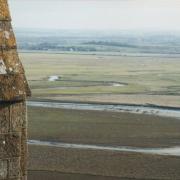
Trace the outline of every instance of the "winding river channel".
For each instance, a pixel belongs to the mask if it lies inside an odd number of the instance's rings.
[[[27,104],[28,106],[37,107],[43,107],[54,108],[65,109],[84,110],[94,110],[101,111],[120,112],[125,112],[141,114],[148,114],[152,115],[168,117],[172,117],[180,119],[180,108],[163,107],[159,106],[145,105],[130,105],[112,104],[102,104],[84,103],[74,103],[68,102],[70,103],[58,102],[52,102],[46,101],[48,102],[42,101],[28,101]]]
[[[161,148],[142,148],[134,147],[118,146],[112,147],[114,146],[103,146],[97,145],[79,144],[73,144],[69,143],[53,142],[45,141],[33,140],[29,140],[28,143],[30,145],[46,146],[50,147],[63,148],[73,149],[90,150],[97,150],[108,151],[125,152],[130,152],[148,154],[164,155],[169,156],[180,156],[180,147]]]

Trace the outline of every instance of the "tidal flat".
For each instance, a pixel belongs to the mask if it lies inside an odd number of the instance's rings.
[[[44,141],[71,143],[111,146],[126,146],[148,148],[158,148],[180,146],[180,119],[154,116],[142,114],[122,113],[116,112],[94,111],[72,110],[30,107],[29,110],[29,139],[36,139]],[[103,179],[107,180],[126,179],[157,179],[161,180],[172,179],[180,179],[180,173],[179,169],[180,163],[180,157],[176,156],[165,156],[132,152],[121,152],[84,149],[62,148],[43,146],[29,145],[29,168],[30,173],[29,178],[46,177],[58,178],[62,177],[64,180],[68,180],[74,177],[80,180],[85,178],[95,180]]]

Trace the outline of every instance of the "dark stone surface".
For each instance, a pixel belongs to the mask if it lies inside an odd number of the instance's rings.
[[[20,158],[12,158],[14,159],[10,159],[9,164],[9,178],[19,178],[21,174],[20,170],[21,172],[20,163]]]
[[[3,101],[10,101],[25,100],[26,96],[28,96],[30,95],[30,91],[24,74],[3,74],[5,75],[0,75],[0,99]]]
[[[26,106],[25,102],[17,102],[15,103],[9,102],[4,103],[3,101],[0,106],[0,125],[1,123],[0,131],[0,179],[7,180],[21,180],[26,179],[26,174],[27,166],[26,168],[27,154],[27,135],[26,110]]]
[[[9,132],[10,120],[9,109],[7,105],[3,105],[2,107],[0,104],[0,128],[1,126],[0,130],[0,134],[3,133],[8,133]]]
[[[5,136],[5,143],[6,141],[4,148],[4,153],[6,157],[17,157],[21,155],[21,134],[19,133],[14,133],[12,134],[7,134],[3,135]]]
[[[21,132],[22,130],[22,128],[26,128],[26,106],[24,102],[20,102],[18,103],[12,104],[10,108],[11,116],[11,132]]]
[[[6,160],[0,160],[0,180],[2,179],[6,179],[7,177],[8,161]]]
[[[23,176],[27,175],[27,164],[26,166],[27,160],[27,132],[26,128],[24,128],[22,129],[21,142],[21,158],[20,162],[22,174]]]

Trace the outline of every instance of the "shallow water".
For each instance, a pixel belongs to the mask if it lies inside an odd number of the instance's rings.
[[[52,82],[55,81],[59,80],[59,76],[53,75],[54,76],[50,76],[48,79],[48,81]]]
[[[126,112],[140,114],[147,114],[160,116],[167,117],[174,117],[180,119],[180,108],[175,108],[157,107],[148,106],[134,105],[117,105],[99,104],[93,104],[87,103],[89,104],[81,103],[69,103],[51,102],[42,102],[32,101],[28,101],[27,104],[28,106],[39,107],[57,108],[64,109],[84,110],[94,110],[101,111],[120,112]]]
[[[131,152],[147,154],[165,155],[168,156],[180,156],[180,147],[161,148],[141,148],[135,147],[117,146],[103,146],[97,145],[79,144],[73,144],[69,143],[53,142],[45,141],[33,140],[29,140],[28,143],[30,145],[47,146],[52,147],[73,149],[90,150],[95,150],[110,151],[127,152]]]
[[[111,85],[114,87],[124,87],[125,85],[126,84],[114,83]]]

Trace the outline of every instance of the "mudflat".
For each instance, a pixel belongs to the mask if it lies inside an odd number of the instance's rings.
[[[154,148],[161,147],[171,147],[180,145],[180,121],[179,119],[141,114],[123,113],[117,112],[95,111],[74,110],[56,109],[50,108],[32,107],[28,107],[29,123],[29,139],[70,143],[101,145],[123,146],[140,147]]]
[[[28,180],[37,180],[41,179],[46,180],[61,180],[59,179],[64,180],[120,180],[120,178],[114,177],[99,176],[84,174],[65,173],[56,172],[52,171],[29,171],[28,174]],[[128,178],[121,178],[121,180],[131,180]]]
[[[54,142],[61,142],[83,144],[88,144],[114,146],[126,146],[152,148],[172,147],[180,145],[180,120],[174,118],[160,117],[142,114],[120,113],[115,112],[97,111],[70,110],[60,109],[29,107],[29,139],[33,139]],[[97,180],[136,179],[176,180],[180,179],[180,173],[179,169],[180,165],[180,156],[166,156],[138,153],[97,150],[84,149],[62,148],[45,146],[31,145],[29,147],[29,178],[34,180],[40,177],[45,177],[42,179],[61,179],[65,180],[78,179]],[[95,175],[94,177],[87,174]]]
[[[137,179],[143,179],[172,180],[176,180],[180,179],[180,173],[179,169],[180,165],[180,157],[152,155],[137,153],[117,152],[84,150],[78,149],[74,149],[47,147],[33,146],[29,146],[29,150],[30,154],[29,159],[29,170],[48,171],[53,171],[66,173],[87,174],[105,176],[117,177],[122,178]],[[110,178],[107,180],[114,180],[114,178]],[[53,174],[57,177],[60,177],[56,174]],[[84,179],[79,176],[80,180]]]

